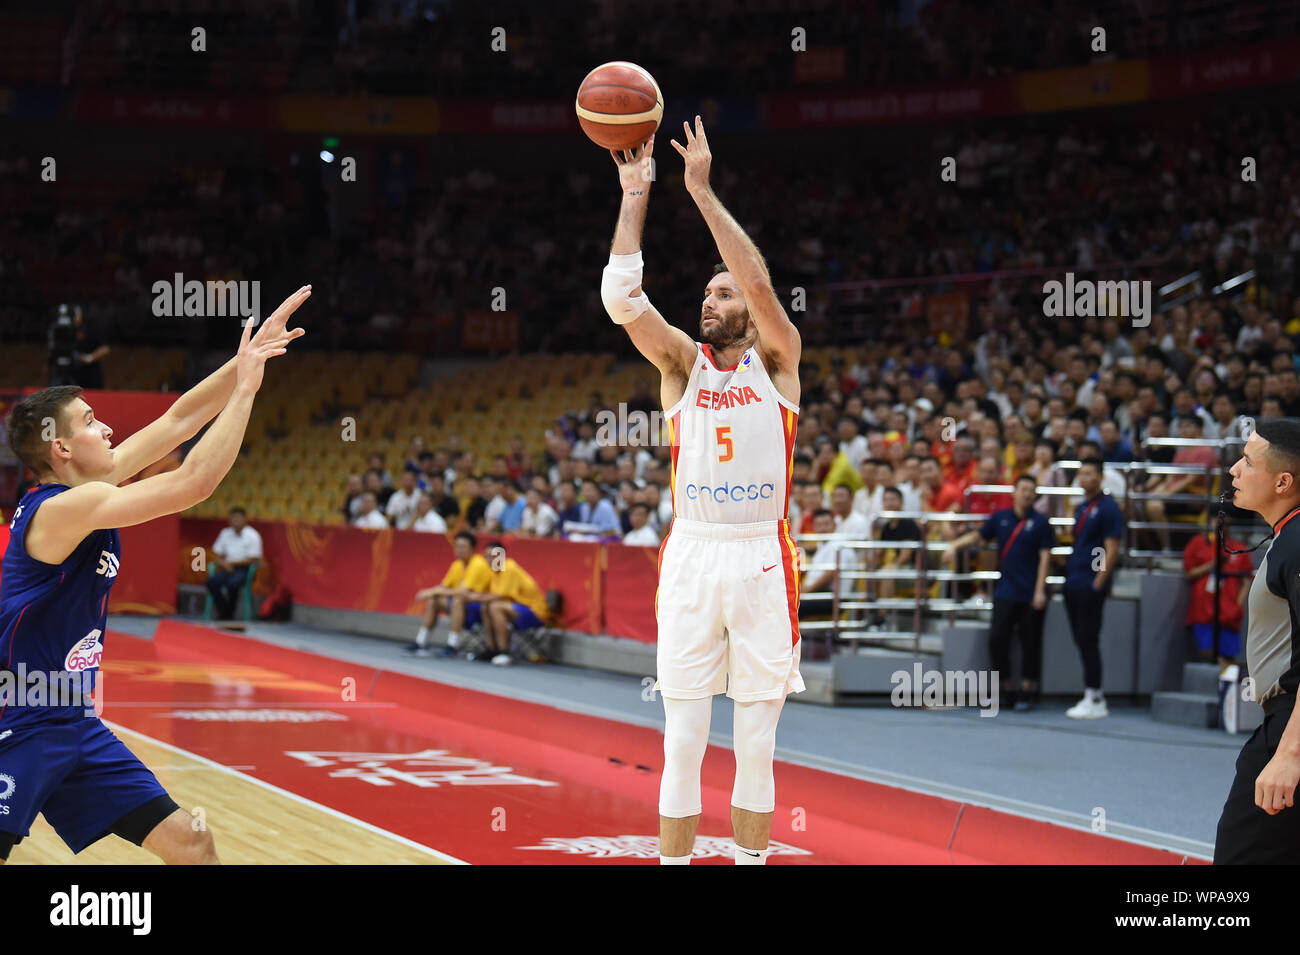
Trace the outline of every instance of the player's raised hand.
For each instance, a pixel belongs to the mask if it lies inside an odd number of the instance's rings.
[[[684,181],[688,192],[694,193],[699,190],[708,188],[711,159],[711,154],[700,116],[696,115],[694,133],[687,122],[682,123],[687,144],[685,148],[674,139],[670,144],[682,155],[685,161]]]
[[[268,358],[285,354],[288,342],[304,333],[301,327],[287,334],[283,328],[288,318],[310,295],[310,286],[304,286],[288,298],[259,329],[257,335],[252,335],[252,321],[244,321],[236,362],[237,389],[255,393],[262,383],[265,362]]]
[[[654,140],[653,135],[647,142],[632,150],[608,150],[619,169],[620,183],[625,194],[640,196],[648,195],[653,176],[652,160]]]
[[[287,332],[286,327],[288,320],[299,307],[311,296],[311,286],[306,284],[288,297],[284,301],[260,327],[252,339],[254,343],[263,345],[278,342],[282,348],[291,341],[305,334],[305,330],[300,327]]]

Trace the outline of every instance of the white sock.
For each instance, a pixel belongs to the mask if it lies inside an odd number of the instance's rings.
[[[448,645],[454,649],[460,645],[461,635],[459,631],[451,631],[449,635]]]
[[[660,860],[661,865],[690,865],[691,854],[689,855],[678,857],[673,857],[661,855]]]
[[[416,639],[417,645],[422,648],[426,646],[427,640],[429,634],[429,630],[426,626],[421,626],[418,631]]]
[[[764,865],[768,853],[768,849],[757,850],[747,849],[742,847],[737,843],[733,843],[734,856],[736,865]]]
[[[1104,698],[1102,691],[1099,689],[1087,689],[1088,698],[1093,702],[1102,702]]]

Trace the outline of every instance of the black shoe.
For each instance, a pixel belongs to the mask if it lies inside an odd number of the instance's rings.
[[[413,642],[403,647],[403,651],[409,655],[417,655],[420,650],[427,649],[419,644]]]
[[[438,656],[441,658],[449,658],[457,656],[458,652],[456,649],[449,646],[445,646],[439,651]]]

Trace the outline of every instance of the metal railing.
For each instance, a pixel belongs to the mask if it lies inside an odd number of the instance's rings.
[[[828,652],[833,652],[836,640],[852,644],[855,652],[866,644],[918,649],[931,621],[946,616],[951,624],[959,614],[991,612],[993,602],[977,589],[968,596],[958,596],[960,584],[981,585],[1001,579],[999,570],[961,570],[973,556],[969,550],[960,551],[953,570],[930,566],[929,554],[944,551],[961,532],[960,524],[982,524],[990,514],[969,512],[971,494],[1013,494],[1014,484],[972,484],[966,490],[966,510],[960,513],[917,510],[881,511],[872,518],[873,540],[850,539],[841,534],[796,536],[797,543],[833,542],[838,546],[832,568],[810,567],[805,559],[800,560],[806,576],[831,570],[830,589],[802,593],[802,601],[828,602],[827,619],[800,620],[800,631],[825,637]],[[1240,437],[1217,439],[1151,438],[1142,443],[1143,449],[1158,447],[1212,447],[1218,452],[1219,465],[1161,464],[1145,461],[1107,463],[1105,468],[1124,474],[1123,493],[1116,498],[1127,519],[1118,559],[1120,567],[1144,560],[1149,571],[1157,559],[1181,559],[1181,549],[1145,549],[1139,546],[1142,532],[1197,534],[1217,505],[1216,481],[1222,481],[1225,452],[1244,443]],[[1201,505],[1206,513],[1191,520],[1133,520],[1134,506],[1150,499]],[[1134,489],[1135,482],[1151,475],[1186,475],[1204,480],[1203,492],[1161,493]],[[879,540],[881,521],[914,520],[921,538],[915,540]],[[1073,553],[1073,516],[1047,516],[1052,527],[1067,529],[1063,536],[1070,543],[1058,543],[1050,552],[1054,561]],[[1043,496],[1073,498],[1085,493],[1079,487],[1039,485],[1035,503]],[[895,560],[882,569],[875,555],[888,551],[913,553],[911,562]],[[872,618],[888,613],[896,623],[902,611],[910,618],[910,628],[877,625]],[[1077,459],[1054,462],[1062,471],[1073,472],[1082,464]],[[1060,587],[1066,578],[1058,572],[1049,572],[1045,584]],[[897,596],[893,591],[899,584],[912,590],[911,596]],[[936,529],[958,527],[953,533],[935,535]],[[882,595],[881,583],[889,582],[888,595]],[[841,586],[845,580],[854,582],[852,589]],[[849,562],[843,556],[863,553]]]

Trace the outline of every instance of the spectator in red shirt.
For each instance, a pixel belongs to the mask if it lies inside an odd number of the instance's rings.
[[[926,458],[921,462],[920,473],[922,510],[930,512],[953,512],[959,510],[964,498],[964,491],[957,485],[943,481],[941,468],[939,462],[933,458]],[[954,527],[948,522],[939,522],[942,536],[949,539],[954,533]]]
[[[1013,494],[1009,492],[971,492],[964,509],[968,513],[987,515],[1013,506]],[[976,476],[970,484],[1003,484],[999,476],[999,463],[996,458],[986,457],[979,461]]]
[[[1214,662],[1214,644],[1213,640],[1216,584],[1213,571],[1218,537],[1213,530],[1192,539],[1184,550],[1183,563],[1186,577],[1191,582],[1191,594],[1186,622],[1193,632],[1201,659],[1207,662]],[[1243,608],[1250,588],[1242,584],[1249,581],[1254,568],[1248,553],[1220,557],[1221,576],[1218,581],[1218,608],[1220,623],[1219,664],[1232,662],[1241,650],[1240,630],[1243,619]],[[1227,549],[1244,549],[1244,544],[1228,536]]]
[[[944,479],[946,483],[954,483],[960,486],[964,492],[966,487],[975,482],[976,473],[978,469],[974,454],[975,446],[971,438],[963,436],[953,442],[951,458],[944,468]]]

